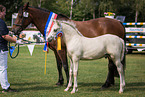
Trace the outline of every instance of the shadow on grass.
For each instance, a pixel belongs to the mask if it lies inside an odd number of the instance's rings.
[[[102,89],[102,85],[105,83],[78,83],[79,87],[83,88],[84,87],[88,87],[87,91],[88,90],[93,92],[96,91],[104,91],[108,90],[115,91],[118,89],[119,89],[119,85],[117,84],[118,85],[114,85],[108,88],[104,89]]]
[[[82,87],[87,87],[89,88],[85,90],[87,90],[91,91],[89,90],[94,91],[109,91],[107,90],[112,91],[118,91],[120,87],[119,83],[116,84],[106,89],[101,89],[101,88],[104,83],[78,83],[79,87],[84,88]],[[135,83],[126,83],[125,90],[126,91],[135,91],[133,90],[141,91],[145,91],[145,82],[137,82]]]
[[[30,82],[25,82],[23,83],[14,83],[10,85],[13,86],[19,86],[18,91],[19,92],[33,90],[33,91],[44,90],[53,90],[58,88],[61,86],[53,85],[51,86],[45,84],[47,83],[34,82],[35,83],[32,82],[28,83]]]
[[[136,90],[139,91],[143,91],[144,93],[145,89],[145,82],[138,82],[134,83],[126,83],[126,91],[132,91]]]

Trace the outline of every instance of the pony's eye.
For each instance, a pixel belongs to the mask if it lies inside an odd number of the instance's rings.
[[[58,29],[54,29],[54,32],[57,32]]]

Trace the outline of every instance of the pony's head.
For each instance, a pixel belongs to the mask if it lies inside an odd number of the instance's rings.
[[[23,6],[19,8],[21,9],[19,9],[17,17],[12,28],[12,32],[14,32],[14,34],[19,35],[21,31],[25,29],[32,21],[28,12],[29,2],[27,3]]]
[[[62,27],[60,23],[60,21],[54,20],[53,21],[54,24],[52,29],[50,33],[49,33],[47,38],[49,42],[53,40],[52,39],[56,38],[57,37],[61,37],[63,33],[62,32]]]

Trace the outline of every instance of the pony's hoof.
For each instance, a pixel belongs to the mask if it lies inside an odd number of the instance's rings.
[[[71,91],[71,94],[74,94],[75,92],[76,91]]]
[[[78,91],[78,89],[74,90],[72,90],[71,93],[72,94]]]
[[[119,90],[119,94],[123,93],[123,91]]]
[[[67,88],[63,91],[68,91],[70,89],[68,88]]]

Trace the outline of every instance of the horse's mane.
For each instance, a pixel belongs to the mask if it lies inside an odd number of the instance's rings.
[[[28,7],[33,8],[41,10],[45,12],[51,12],[48,10],[43,8],[30,6]],[[19,13],[22,13],[23,7],[22,5],[19,9]]]
[[[57,19],[58,20],[69,20],[69,17],[65,15],[61,14],[58,14]]]
[[[33,8],[41,10],[46,12],[50,12],[50,11],[44,8],[36,7],[30,6],[28,7]]]
[[[69,20],[69,17],[60,13],[59,15],[58,13],[57,19],[62,20]],[[30,6],[28,7],[33,8],[41,10],[47,12],[52,12],[44,8],[38,7]],[[23,8],[23,6],[22,6],[19,11],[21,12]]]

